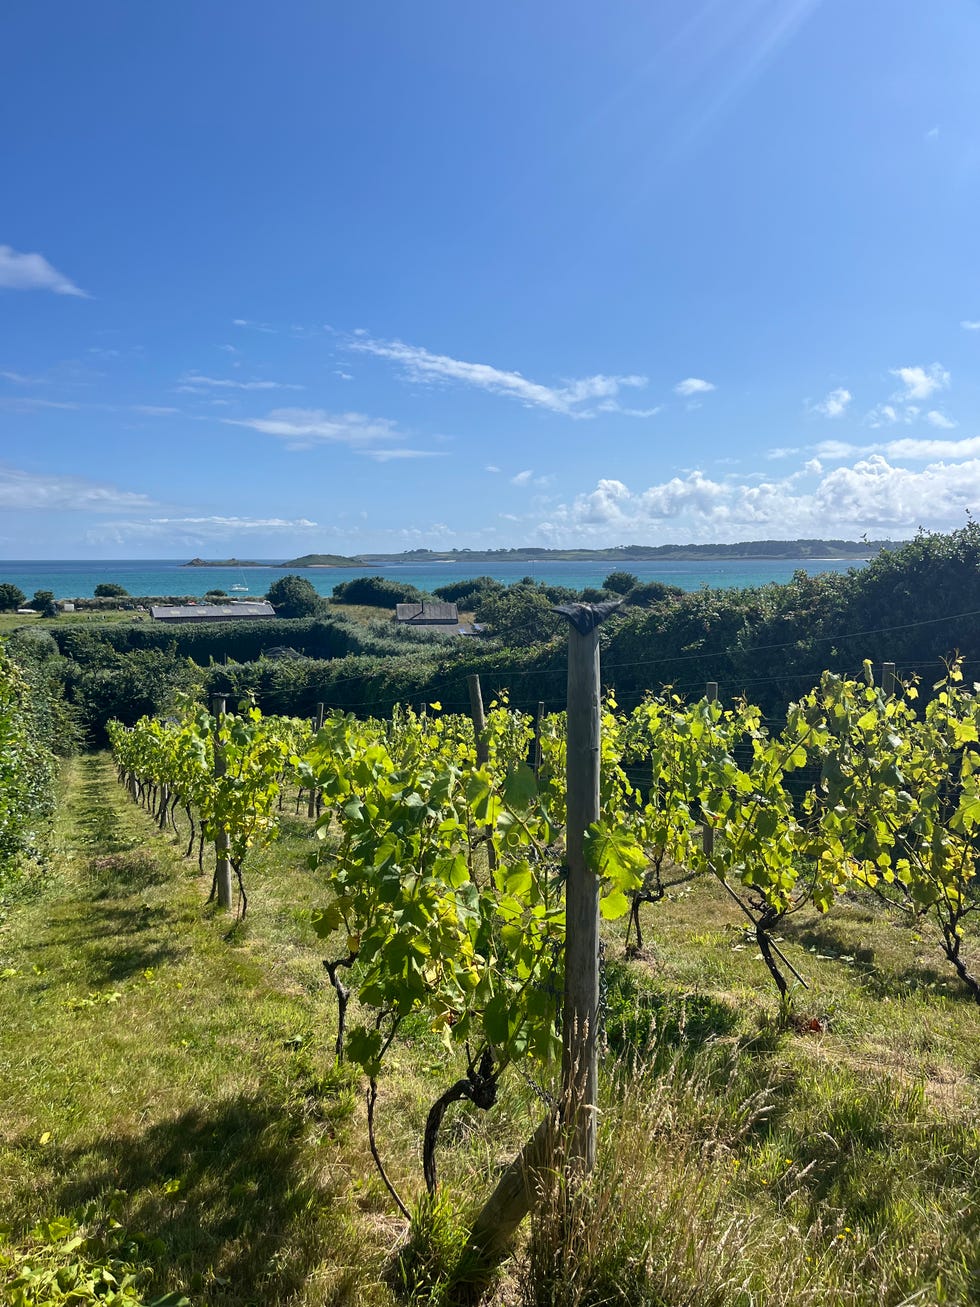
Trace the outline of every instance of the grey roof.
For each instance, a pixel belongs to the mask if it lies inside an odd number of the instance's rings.
[[[455,603],[431,601],[425,601],[421,603],[400,603],[396,605],[396,618],[398,622],[421,624],[454,624],[458,622],[458,609]]]
[[[235,620],[253,618],[275,618],[275,610],[269,601],[246,601],[223,604],[169,605],[151,605],[150,610],[152,617],[159,620]]]

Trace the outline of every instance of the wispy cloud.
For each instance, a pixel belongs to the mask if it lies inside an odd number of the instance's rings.
[[[0,245],[0,288],[24,290],[46,290],[57,294],[85,298],[91,297],[55,268],[40,253],[20,253],[8,245]]]
[[[675,393],[684,397],[689,397],[710,392],[716,389],[715,384],[703,379],[694,377],[689,377],[676,384],[673,388]]]
[[[0,399],[0,405],[20,411],[28,411],[41,409],[60,410],[76,410],[81,406],[75,402],[50,400],[45,398],[32,396],[8,396]]]
[[[12,467],[0,466],[0,505],[6,509],[64,511],[128,511],[154,505],[147,495],[118,489],[114,486],[89,480],[85,478],[26,472]]]
[[[448,451],[421,450],[406,448],[382,449],[374,448],[363,448],[355,451],[377,462],[387,462],[395,460],[404,460],[423,459],[437,457],[448,457]]]
[[[962,329],[970,331],[980,331],[980,320],[963,320],[960,324]]]
[[[813,405],[811,411],[822,414],[829,418],[839,418],[844,415],[853,397],[850,391],[845,388],[841,387],[833,390],[821,401]]]
[[[395,423],[387,419],[377,418],[354,412],[334,414],[318,409],[283,408],[271,411],[265,418],[239,419],[221,419],[226,424],[248,428],[286,440],[288,449],[310,449],[318,443],[346,444],[353,447],[366,446],[378,441],[388,442],[404,438]]]
[[[189,393],[206,393],[209,388],[230,389],[248,391],[287,390],[300,390],[305,388],[301,385],[267,380],[257,380],[243,381],[232,378],[216,378],[192,372],[182,375],[179,379],[178,391]]]
[[[170,406],[144,405],[131,405],[132,411],[143,415],[152,416],[164,416],[177,414],[181,411],[178,408]]]
[[[308,519],[256,518],[212,515],[208,516],[157,517],[148,519],[149,525],[208,527],[217,528],[221,530],[238,530],[263,531],[285,529],[307,529],[317,527],[317,523]]]
[[[956,427],[957,423],[941,412],[936,410],[930,410],[925,415],[925,420],[931,425],[938,428],[947,429],[952,429]]]
[[[600,400],[605,401],[602,411],[620,411],[611,404],[624,388],[641,388],[647,385],[647,377],[635,375],[610,375],[598,374],[584,378],[568,380],[559,385],[550,386],[530,380],[517,371],[504,370],[488,364],[465,361],[396,340],[377,339],[360,330],[347,341],[351,350],[386,359],[398,364],[410,381],[425,383],[457,383],[516,399],[528,406],[541,408],[575,418],[592,417],[597,410],[591,405]]]
[[[901,380],[904,390],[895,396],[896,398],[910,400],[927,400],[935,391],[948,388],[950,381],[950,373],[940,363],[935,363],[928,368],[917,366],[902,367],[890,370],[892,374]]]
[[[0,370],[0,377],[14,384],[21,385],[48,384],[45,378],[23,374],[10,370]]]
[[[277,329],[274,325],[241,318],[237,318],[232,321],[232,325],[242,328],[246,328],[269,334],[277,334]]]

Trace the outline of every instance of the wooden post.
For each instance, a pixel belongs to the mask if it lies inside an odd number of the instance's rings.
[[[542,762],[542,732],[545,713],[545,704],[542,700],[537,705],[533,746],[532,764],[535,777],[539,773]]]
[[[488,762],[489,756],[488,747],[485,734],[486,724],[479,674],[469,674],[467,678],[471,715],[475,734],[477,765],[482,766]]]
[[[557,1169],[570,1179],[586,1174],[594,1164],[598,1075],[597,1046],[599,997],[599,882],[585,861],[584,840],[586,829],[599,818],[600,734],[601,729],[598,624],[619,605],[620,601],[593,605],[581,603],[559,606],[554,610],[569,619],[567,767],[565,999],[563,1021],[563,1095],[558,1110],[551,1110],[505,1172],[474,1223],[468,1246],[489,1262],[498,1261],[505,1253],[517,1227]]]
[[[893,662],[883,662],[882,667],[882,690],[886,697],[892,697],[896,691],[896,664]]]
[[[477,765],[481,767],[489,762],[489,751],[486,735],[486,724],[479,674],[468,674],[467,679],[471,712],[475,736]],[[488,871],[492,873],[497,868],[497,855],[492,836],[492,827],[484,827],[486,839]]]
[[[227,830],[220,829],[215,832],[215,852],[216,862],[215,875],[218,907],[229,911],[232,906],[232,890],[231,865],[229,856],[230,840]],[[214,696],[212,702],[212,712],[215,719],[214,754],[214,775],[217,780],[226,773],[226,765],[223,747],[219,742],[218,733],[221,717],[226,713],[226,699],[222,696]]]
[[[569,1132],[567,1162],[588,1174],[594,1166],[598,1085],[599,933],[599,880],[585,860],[585,833],[600,816],[600,739],[601,721],[598,622],[570,618],[568,661],[566,795],[566,930],[563,1029],[563,1117]],[[590,605],[574,605],[586,611]]]
[[[702,845],[705,855],[710,859],[714,851],[714,830],[702,820]],[[706,682],[706,697],[709,702],[715,702],[718,698],[718,682]]]
[[[313,819],[317,816],[318,800],[318,791],[315,786],[310,789],[308,801],[307,815],[309,819]],[[322,729],[325,718],[325,704],[321,702],[317,704],[317,710],[315,722],[315,728],[317,733]]]

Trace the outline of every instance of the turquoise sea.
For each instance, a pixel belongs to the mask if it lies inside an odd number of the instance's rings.
[[[790,580],[794,571],[841,572],[865,565],[862,560],[723,560],[715,561],[635,562],[631,563],[544,561],[516,563],[417,563],[385,564],[377,567],[292,569],[310,580],[319,593],[329,595],[336,584],[358,576],[377,575],[402,580],[428,592],[457,579],[489,574],[507,585],[529,575],[539,581],[581,589],[588,586],[599,587],[607,574],[621,566],[644,581],[657,580],[687,589],[749,587]],[[287,572],[269,560],[268,565],[245,568],[187,567],[182,560],[50,560],[42,561],[0,561],[0,581],[16,584],[29,597],[38,589],[52,590],[58,599],[91,597],[98,582],[117,582],[133,596],[203,596],[210,589],[222,589],[243,598],[263,595],[273,581]]]

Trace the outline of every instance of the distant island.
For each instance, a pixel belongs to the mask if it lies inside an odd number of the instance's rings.
[[[182,565],[186,567],[228,567],[235,568],[268,566],[253,560],[241,560],[234,558],[219,560],[207,560],[199,558],[195,558]]]
[[[333,554],[308,554],[275,566],[287,568],[326,567],[355,567],[368,565],[362,557],[351,557]]]
[[[625,563],[646,561],[721,560],[731,559],[774,560],[864,560],[881,552],[898,548],[904,542],[888,540],[849,541],[845,540],[798,539],[753,541],[730,544],[671,544],[656,546],[631,545],[602,549],[554,549],[534,547],[482,550],[465,549],[440,551],[417,549],[396,554],[366,553],[351,557],[328,554],[308,554],[278,565],[284,568],[376,566],[390,564],[441,562],[481,563],[557,561]]]

